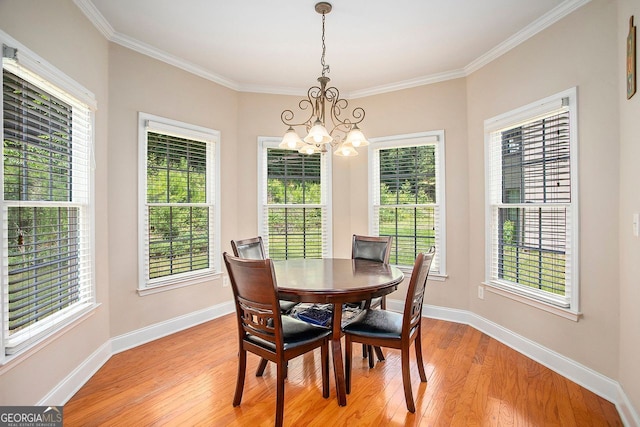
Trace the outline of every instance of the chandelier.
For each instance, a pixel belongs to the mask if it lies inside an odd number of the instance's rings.
[[[356,156],[358,153],[355,148],[365,146],[369,144],[358,126],[364,119],[365,111],[360,107],[354,108],[349,117],[342,117],[348,108],[347,100],[340,98],[339,90],[334,87],[327,87],[330,79],[325,75],[329,73],[329,65],[325,65],[325,17],[332,9],[332,4],[325,2],[320,2],[315,5],[316,12],[322,15],[322,53],[321,57],[322,73],[318,80],[320,86],[313,86],[307,90],[307,98],[301,100],[298,105],[301,111],[309,110],[308,119],[296,123],[294,111],[286,109],[281,114],[281,120],[288,128],[278,148],[296,150],[304,154],[311,154],[329,151],[329,147],[335,149],[334,154],[340,156]],[[294,128],[301,128],[304,127],[307,134],[302,140]]]

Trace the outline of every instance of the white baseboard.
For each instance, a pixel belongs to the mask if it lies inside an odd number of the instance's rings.
[[[205,322],[229,313],[233,312],[235,308],[232,301],[228,301],[199,311],[194,312],[158,323],[115,337],[111,339],[112,347],[112,354],[118,353],[169,335]]]
[[[209,308],[184,315],[115,337],[106,342],[44,397],[39,401],[38,405],[49,406],[54,406],[64,405],[109,359],[112,355],[188,328],[227,314],[234,311],[233,301],[229,301]]]
[[[111,350],[111,344],[108,340],[92,354],[80,365],[75,369],[62,381],[36,404],[39,406],[60,406],[65,404],[100,368],[103,364],[107,362],[112,355]]]
[[[615,404],[625,426],[640,427],[640,419],[636,411],[631,404],[619,383],[571,359],[515,333],[472,312],[468,311],[428,305],[423,305],[423,316],[438,319],[469,325],[486,334],[576,383]],[[404,305],[404,301],[387,299],[387,307],[391,310],[402,312]]]
[[[631,403],[628,398],[622,387],[619,387],[618,392],[618,398],[616,402],[616,406],[621,418],[624,425],[630,427],[640,427],[640,416]]]

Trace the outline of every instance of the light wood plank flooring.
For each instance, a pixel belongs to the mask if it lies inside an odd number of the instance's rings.
[[[384,349],[386,361],[380,362],[371,371],[361,355],[361,346],[355,346],[352,390],[346,407],[338,407],[334,379],[331,373],[331,396],[327,399],[322,399],[319,350],[290,361],[285,393],[284,426],[511,426],[622,426],[621,420],[614,405],[471,327],[439,320],[423,319],[423,352],[428,383],[420,383],[413,352],[411,376],[417,411],[413,415],[406,410],[403,393],[399,351]],[[235,315],[229,315],[115,355],[88,381],[64,407],[65,426],[272,426],[274,422],[275,398],[275,370],[273,365],[268,366],[263,377],[257,378],[254,374],[259,358],[250,354],[242,404],[234,409],[232,402],[237,370],[237,352]]]

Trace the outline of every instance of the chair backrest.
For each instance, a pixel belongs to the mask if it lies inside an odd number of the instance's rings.
[[[281,321],[281,314],[277,296],[277,284],[271,259],[261,260],[249,260],[232,256],[225,252],[223,255],[231,283],[235,302],[238,325],[241,340],[246,338],[248,334],[274,344],[277,349],[283,349],[283,341]]]
[[[435,247],[431,247],[429,251],[425,253],[419,253],[415,261],[411,276],[404,309],[403,328],[402,334],[406,336],[418,325],[421,320],[422,308],[426,284],[429,272],[435,253]]]
[[[354,234],[352,240],[352,259],[362,259],[376,261],[384,263],[388,263],[390,257],[392,241],[392,236],[363,236]]]
[[[257,237],[239,240],[231,240],[232,248],[235,256],[245,259],[256,259],[258,260],[266,258],[265,253],[262,237],[260,236]]]

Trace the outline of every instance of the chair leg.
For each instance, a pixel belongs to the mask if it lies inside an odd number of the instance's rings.
[[[401,365],[405,398],[408,411],[415,414],[415,405],[413,399],[411,387],[410,371],[409,358],[409,348],[403,348],[401,358]]]
[[[266,367],[268,363],[267,359],[262,358],[256,370],[256,377],[260,377],[263,376]],[[286,364],[285,367],[285,378],[287,378],[288,374],[288,364]]]
[[[345,377],[346,393],[349,394],[351,387],[351,376],[352,354],[352,343],[348,335],[346,335],[345,340]]]
[[[268,361],[267,359],[262,358],[260,361],[256,371],[256,377],[261,377],[263,374],[267,365]]]
[[[415,346],[416,358],[417,363],[421,382],[427,382],[426,372],[425,374],[423,359],[422,357],[421,336],[421,331],[419,327],[419,330],[416,332],[417,334],[414,345]]]
[[[368,345],[367,348],[368,356],[369,368],[372,369],[374,368],[375,363],[374,358],[374,354],[373,347],[370,345]]]
[[[374,350],[379,362],[385,360],[385,358],[381,348],[377,346],[364,346],[362,347],[366,347],[369,361],[369,367],[370,369],[374,368],[375,363],[374,358]]]
[[[329,355],[328,342],[327,342],[321,346],[321,357],[322,377],[323,397],[328,398],[330,393],[329,390]]]
[[[368,346],[364,344],[362,344],[362,357],[366,359],[368,356]]]
[[[286,363],[284,360],[280,360],[280,363],[277,364],[277,382],[276,405],[276,412],[275,427],[281,427],[283,424],[284,400],[284,395]]]
[[[241,349],[239,352],[239,359],[237,377],[236,387],[233,402],[233,406],[239,406],[241,402],[245,377],[247,355],[245,350]]]

